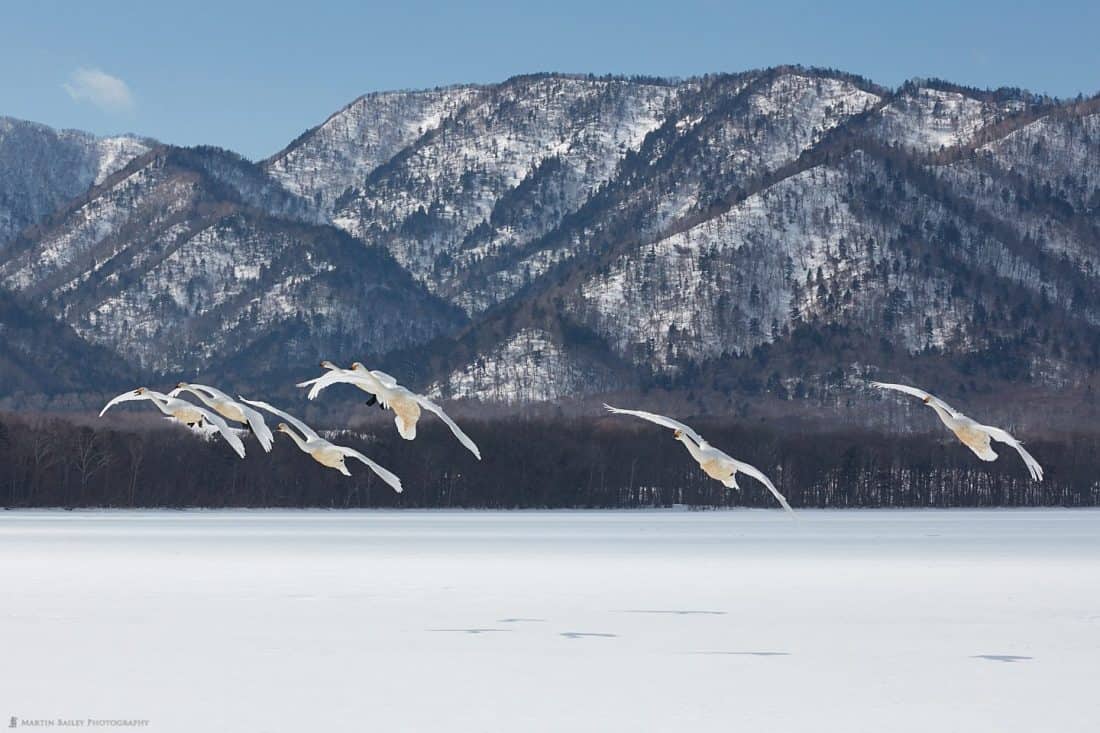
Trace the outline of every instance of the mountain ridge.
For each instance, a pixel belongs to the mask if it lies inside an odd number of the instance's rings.
[[[359,353],[384,367],[393,359],[418,384],[441,396],[515,405],[654,390],[719,395],[727,406],[834,399],[852,386],[834,375],[939,363],[945,381],[969,377],[978,392],[1025,382],[1040,390],[1089,391],[1100,355],[1100,157],[1100,97],[1062,101],[1014,89],[976,90],[940,80],[914,80],[892,91],[845,72],[787,66],[679,80],[533,74],[491,84],[363,94],[262,162],[254,163],[212,148],[154,147],[28,227],[0,253],[0,285],[54,314],[89,341],[131,358],[152,377],[181,369],[196,342],[212,378],[248,379],[238,357],[249,352],[268,361]],[[248,303],[278,293],[299,303],[242,337],[221,324],[246,322],[254,311],[210,306],[228,286]],[[248,251],[251,263],[277,262],[278,275],[222,277],[210,259]],[[147,347],[112,330],[123,312],[161,329]],[[174,265],[120,270],[121,254],[139,259],[182,248],[195,252]],[[301,280],[321,276],[313,261],[348,270],[348,285],[302,289]],[[401,332],[368,334],[368,312],[400,318]],[[386,255],[356,265],[339,253],[355,246]],[[148,164],[160,154],[180,169],[160,180]],[[199,341],[173,345],[172,329],[200,329]],[[337,333],[307,313],[344,313]],[[112,290],[128,293],[124,311],[98,295]],[[275,371],[259,369],[258,385],[274,387]],[[68,259],[48,276],[50,257]],[[995,353],[1016,366],[996,369]]]

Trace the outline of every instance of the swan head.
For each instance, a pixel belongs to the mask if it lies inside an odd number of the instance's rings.
[[[146,394],[149,390],[145,387],[141,387],[134,390],[133,395],[140,396]]]
[[[930,395],[929,396],[925,396],[922,400],[923,404],[927,405],[930,404],[931,400],[932,399]]]
[[[683,431],[677,428],[674,432],[674,439],[679,440],[681,440],[683,436]]]
[[[185,388],[189,386],[188,383],[184,382],[180,381],[182,382],[177,383],[176,387],[177,389],[181,389]]]
[[[280,432],[289,433],[290,431],[289,427],[286,422],[282,422],[277,425],[276,430]]]
[[[320,361],[320,366],[325,369],[334,370],[338,368],[332,361],[326,360]]]
[[[351,369],[355,371],[366,371],[366,367],[360,362],[357,361],[351,364]]]

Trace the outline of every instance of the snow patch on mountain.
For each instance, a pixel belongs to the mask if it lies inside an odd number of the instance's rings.
[[[361,187],[370,173],[423,135],[437,128],[445,118],[484,93],[481,87],[459,86],[450,88],[422,91],[372,93],[359,98],[265,163],[266,171],[289,191],[312,201],[327,215],[331,215],[333,203],[349,188]]]
[[[876,131],[885,142],[916,151],[929,152],[964,144],[971,140],[977,131],[1018,108],[1018,104],[1006,103],[1001,105],[976,99],[959,92],[923,87],[910,94],[899,96],[880,110]]]
[[[526,402],[543,402],[611,389],[614,383],[609,373],[572,356],[555,342],[550,334],[540,329],[523,329],[475,361],[455,371],[429,388],[429,395],[445,399],[463,398],[510,404]]]
[[[129,163],[134,158],[148,151],[153,143],[147,140],[126,136],[99,138],[88,133],[72,130],[57,130],[41,124],[0,116],[0,249],[21,230],[37,223]]]

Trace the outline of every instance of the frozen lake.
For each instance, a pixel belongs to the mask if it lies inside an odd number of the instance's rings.
[[[147,719],[149,731],[738,731],[1100,731],[1100,511],[803,511],[794,522],[777,511],[670,512],[0,512],[0,728],[13,716],[25,719]]]

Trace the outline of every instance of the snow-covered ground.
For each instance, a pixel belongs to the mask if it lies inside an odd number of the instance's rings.
[[[0,727],[19,719],[147,719],[150,731],[1034,731],[1100,730],[1100,511],[803,511],[795,522],[774,511],[672,512],[0,512]]]

